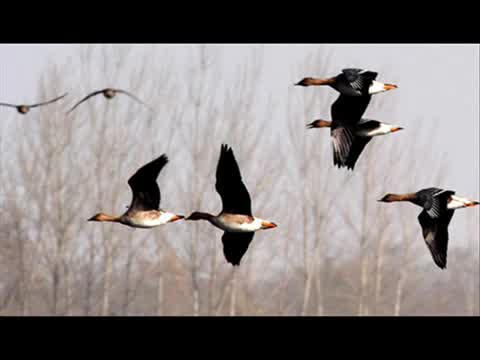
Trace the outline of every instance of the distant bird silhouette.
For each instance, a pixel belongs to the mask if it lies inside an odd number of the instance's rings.
[[[156,180],[163,167],[167,164],[168,158],[164,153],[163,155],[141,167],[128,181],[132,191],[132,201],[127,211],[122,216],[115,216],[99,213],[88,219],[88,221],[113,222],[117,222],[130,227],[139,228],[151,228],[185,218],[183,216],[159,209],[161,196],[159,187]]]
[[[152,111],[152,108],[137,97],[131,93],[124,90],[111,88],[106,88],[104,89],[95,91],[89,94],[82,99],[73,106],[67,113],[67,114],[71,113],[74,109],[82,103],[90,98],[99,94],[103,94],[106,99],[110,99],[114,98],[117,93],[125,94],[146,107],[150,110]]]
[[[45,105],[50,104],[59,100],[66,96],[68,92],[51,100],[35,104],[28,105],[22,104],[18,105],[6,103],[0,103],[0,106],[12,107],[17,109],[17,112],[24,115],[28,113],[32,107],[33,108]]]
[[[399,194],[386,194],[383,198],[377,201],[384,202],[389,202],[408,201],[423,208],[422,212],[418,215],[418,220],[422,229],[423,237],[435,263],[440,269],[445,269],[447,264],[447,255],[449,235],[448,234],[448,227],[455,209],[477,206],[479,202],[456,196],[454,191],[440,189],[433,187],[421,190],[415,193]]]
[[[342,73],[332,78],[322,79],[307,77],[293,85],[302,86],[317,86],[326,85],[331,87],[346,96],[360,96],[371,95],[397,88],[398,85],[381,83],[375,80],[378,74],[378,73],[362,69],[352,68],[342,69]]]
[[[246,252],[253,238],[255,231],[266,229],[274,228],[278,225],[272,222],[252,216],[251,199],[248,191],[242,180],[241,173],[233,153],[233,150],[226,145],[222,145],[216,172],[216,189],[221,198],[223,207],[221,212],[217,215],[201,212],[194,212],[184,220],[207,220],[213,225],[225,231],[222,238],[224,256],[228,262],[234,266],[239,265],[242,258]]]

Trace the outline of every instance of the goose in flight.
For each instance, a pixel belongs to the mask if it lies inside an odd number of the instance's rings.
[[[164,154],[138,169],[135,174],[130,177],[128,183],[132,191],[132,201],[127,211],[122,216],[115,216],[99,213],[88,219],[88,221],[113,222],[117,222],[130,227],[139,228],[151,228],[185,218],[184,216],[176,214],[160,209],[160,190],[156,181],[159,174],[163,167],[168,163],[168,157]]]
[[[362,116],[366,109],[371,99],[371,95],[357,96],[348,96],[341,93],[331,107],[331,114],[332,122],[328,122],[324,120],[311,122],[307,127],[330,127],[331,131],[332,144],[334,165],[340,167],[346,167],[353,170],[356,162],[362,151],[373,136],[383,135],[403,129],[401,127],[386,124],[373,120],[366,119],[362,122]]]
[[[18,105],[6,103],[0,103],[0,106],[3,106],[16,108],[17,112],[24,115],[28,113],[32,107],[33,108],[45,105],[50,104],[59,100],[66,96],[68,92],[55,98],[44,102],[33,104],[28,105],[22,104]]]
[[[392,133],[403,129],[402,127],[385,123],[375,120],[364,118],[362,118],[356,125],[351,127],[351,130],[343,130],[340,132],[335,132],[335,135],[339,134],[338,146],[334,148],[334,164],[340,167],[345,166],[349,169],[353,170],[360,155],[366,146],[373,137]],[[325,120],[319,119],[307,124],[307,128],[332,128],[332,122]],[[345,131],[348,136],[343,136]]]
[[[241,174],[232,149],[226,145],[222,145],[219,159],[216,171],[216,190],[221,198],[223,207],[221,212],[217,215],[197,211],[192,213],[186,220],[205,220],[224,231],[222,238],[224,256],[228,262],[235,266],[239,265],[242,258],[246,252],[253,238],[255,231],[278,227],[275,223],[253,216],[251,208],[251,199],[248,191],[242,180]]]
[[[343,69],[341,73],[333,77],[324,79],[309,77],[304,78],[294,85],[301,86],[316,86],[327,85],[344,95],[351,96],[360,96],[371,95],[391,90],[397,88],[397,85],[384,83],[376,81],[378,73],[367,70],[355,68],[346,68],[348,69]]]
[[[454,212],[457,209],[476,206],[479,202],[456,196],[454,191],[432,187],[424,189],[414,193],[400,194],[386,194],[383,198],[377,201],[390,203],[388,202],[408,201],[423,208],[418,218],[421,227],[424,240],[431,253],[434,262],[440,269],[445,269],[447,265],[447,255],[449,236],[448,231],[448,227]]]
[[[142,101],[137,97],[131,93],[124,90],[118,89],[109,88],[105,88],[105,89],[95,91],[89,94],[82,99],[73,106],[67,113],[68,114],[72,112],[75,108],[85,101],[94,96],[101,94],[103,94],[106,99],[111,99],[115,97],[117,93],[125,94],[146,107],[151,111],[152,111],[151,107]]]

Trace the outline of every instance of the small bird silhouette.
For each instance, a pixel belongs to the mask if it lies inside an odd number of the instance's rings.
[[[152,108],[139,99],[139,98],[132,94],[124,90],[111,88],[106,88],[104,89],[95,91],[89,94],[82,99],[78,102],[69,110],[67,114],[71,113],[74,109],[82,103],[90,98],[99,94],[103,94],[106,99],[110,99],[114,98],[117,93],[121,93],[126,95],[130,97],[146,107],[151,111],[153,110]]]
[[[5,103],[0,103],[0,106],[12,107],[17,109],[17,112],[24,115],[28,113],[30,109],[36,107],[49,104],[57,101],[61,99],[66,96],[68,92],[51,100],[35,104],[28,105],[22,104],[18,105]]]

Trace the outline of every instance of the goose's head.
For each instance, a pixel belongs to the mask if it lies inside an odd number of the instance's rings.
[[[308,86],[312,85],[313,79],[312,77],[306,77],[304,78],[298,82],[293,85],[297,86]]]
[[[261,225],[261,229],[268,229],[275,228],[278,226],[274,223],[269,221],[263,220],[262,219]]]
[[[312,128],[326,128],[331,127],[331,122],[326,120],[321,119],[317,119],[312,122],[308,124],[307,123],[307,128],[311,129]]]
[[[385,195],[380,199],[377,201],[381,202],[388,202],[386,203],[397,201],[395,194],[389,194],[391,193]]]

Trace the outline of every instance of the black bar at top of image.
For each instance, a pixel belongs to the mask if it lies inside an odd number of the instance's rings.
[[[0,43],[201,43],[224,44],[247,43],[273,43],[282,44],[307,43],[479,43],[480,39],[475,11],[451,8],[442,16],[437,12],[423,12],[416,8],[410,8],[405,4],[390,4],[391,8],[381,13],[375,13],[371,10],[377,8],[372,4],[361,4],[349,10],[347,2],[342,10],[330,10],[325,4],[315,8],[296,9],[290,13],[280,15],[275,11],[252,10],[246,14],[233,9],[228,12],[207,12],[195,13],[186,5],[183,11],[174,11],[169,9],[157,10],[132,7],[116,9],[108,12],[100,12],[101,3],[95,9],[70,10],[68,15],[51,12],[41,14],[33,11],[22,13],[16,16],[5,11],[0,27]],[[123,14],[117,14],[119,9]]]

